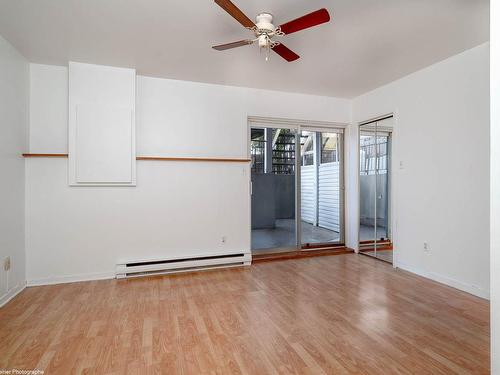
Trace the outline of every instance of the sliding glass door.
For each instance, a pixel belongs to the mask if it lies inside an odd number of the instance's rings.
[[[343,138],[341,129],[297,127],[284,128],[251,126],[250,131],[251,177],[252,188],[251,203],[251,238],[253,251],[287,251],[301,249],[321,248],[343,243]]]
[[[300,197],[301,219],[301,242],[303,249],[329,246],[343,242],[342,233],[343,203],[343,183],[342,136],[341,132],[310,129],[301,130]]]
[[[359,174],[360,190],[360,208],[359,243],[360,252],[383,260],[392,263],[393,259],[390,222],[390,171],[392,117],[380,121],[372,122],[360,126],[359,152],[360,162]]]
[[[292,129],[274,128],[251,128],[251,155],[252,161],[251,172],[252,194],[251,198],[252,250],[281,249],[295,248],[297,242],[296,203],[296,131]]]

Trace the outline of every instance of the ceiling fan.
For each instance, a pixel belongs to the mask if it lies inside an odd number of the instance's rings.
[[[257,15],[255,23],[250,19],[235,5],[229,0],[214,0],[216,3],[246,28],[250,30],[254,33],[255,38],[242,40],[230,43],[215,46],[211,47],[216,50],[221,51],[252,44],[258,42],[259,47],[266,50],[266,62],[269,58],[269,51],[272,50],[289,62],[297,60],[300,56],[278,41],[272,38],[286,35],[330,21],[330,16],[327,10],[323,8],[281,25],[277,27],[273,25],[273,15],[269,13],[261,13]]]

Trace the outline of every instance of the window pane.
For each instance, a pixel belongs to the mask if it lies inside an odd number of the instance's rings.
[[[322,133],[321,143],[321,163],[329,163],[338,161],[338,135],[335,133]]]
[[[277,174],[295,174],[295,133],[288,129],[273,129],[272,168],[272,173]]]
[[[301,135],[301,158],[302,156],[301,165],[303,166],[314,165],[314,141],[315,133],[313,132],[303,131]]]
[[[266,143],[264,133],[264,129],[251,129],[251,171],[254,173],[264,173],[265,169],[265,145]]]

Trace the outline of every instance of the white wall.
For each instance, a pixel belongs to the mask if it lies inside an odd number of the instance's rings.
[[[486,298],[489,294],[489,66],[489,44],[483,44],[355,99],[353,105],[353,122],[358,122],[391,112],[396,114],[393,149],[393,229],[396,252],[395,265]],[[429,242],[430,252],[423,252],[423,242]],[[399,167],[401,161],[404,168]]]
[[[26,159],[27,281],[32,284],[113,276],[117,260],[250,250],[249,168],[248,164],[137,161],[137,187],[69,187],[67,183],[67,159]],[[247,157],[247,117],[251,115],[349,123],[352,105],[349,100],[169,80],[137,76],[137,154],[145,156],[172,156]],[[30,122],[30,152],[66,152],[67,123],[52,112],[67,111],[67,94],[62,87],[67,85],[66,68],[31,64],[31,76],[37,87],[31,93],[32,110],[39,118]],[[226,242],[222,244],[221,237],[226,236]]]
[[[68,153],[68,67],[30,64],[30,108],[29,131],[29,149],[41,153]]]
[[[24,183],[25,179],[24,162],[20,154],[27,149],[28,101],[29,79],[28,63],[13,47],[0,36],[0,170],[2,174],[2,182],[0,186],[0,307],[25,286],[24,214]],[[11,258],[11,268],[9,272],[4,271],[4,260],[7,256]]]
[[[491,242],[491,345],[492,374],[500,374],[500,0],[492,0],[491,5],[491,65],[491,136]]]

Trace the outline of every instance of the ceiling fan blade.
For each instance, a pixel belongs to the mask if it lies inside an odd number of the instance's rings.
[[[288,22],[280,26],[281,31],[285,34],[289,34],[308,28],[330,21],[330,16],[328,12],[325,8],[323,8],[296,19]]]
[[[240,9],[229,0],[214,0],[216,4],[217,4],[222,8],[246,28],[251,28],[255,26],[254,22],[247,17]]]
[[[238,41],[230,43],[215,46],[211,47],[216,50],[221,51],[234,48],[252,44],[253,42],[253,40],[240,40],[242,41]]]
[[[290,62],[297,60],[300,56],[282,44],[279,44],[274,47],[271,49],[287,61]]]

